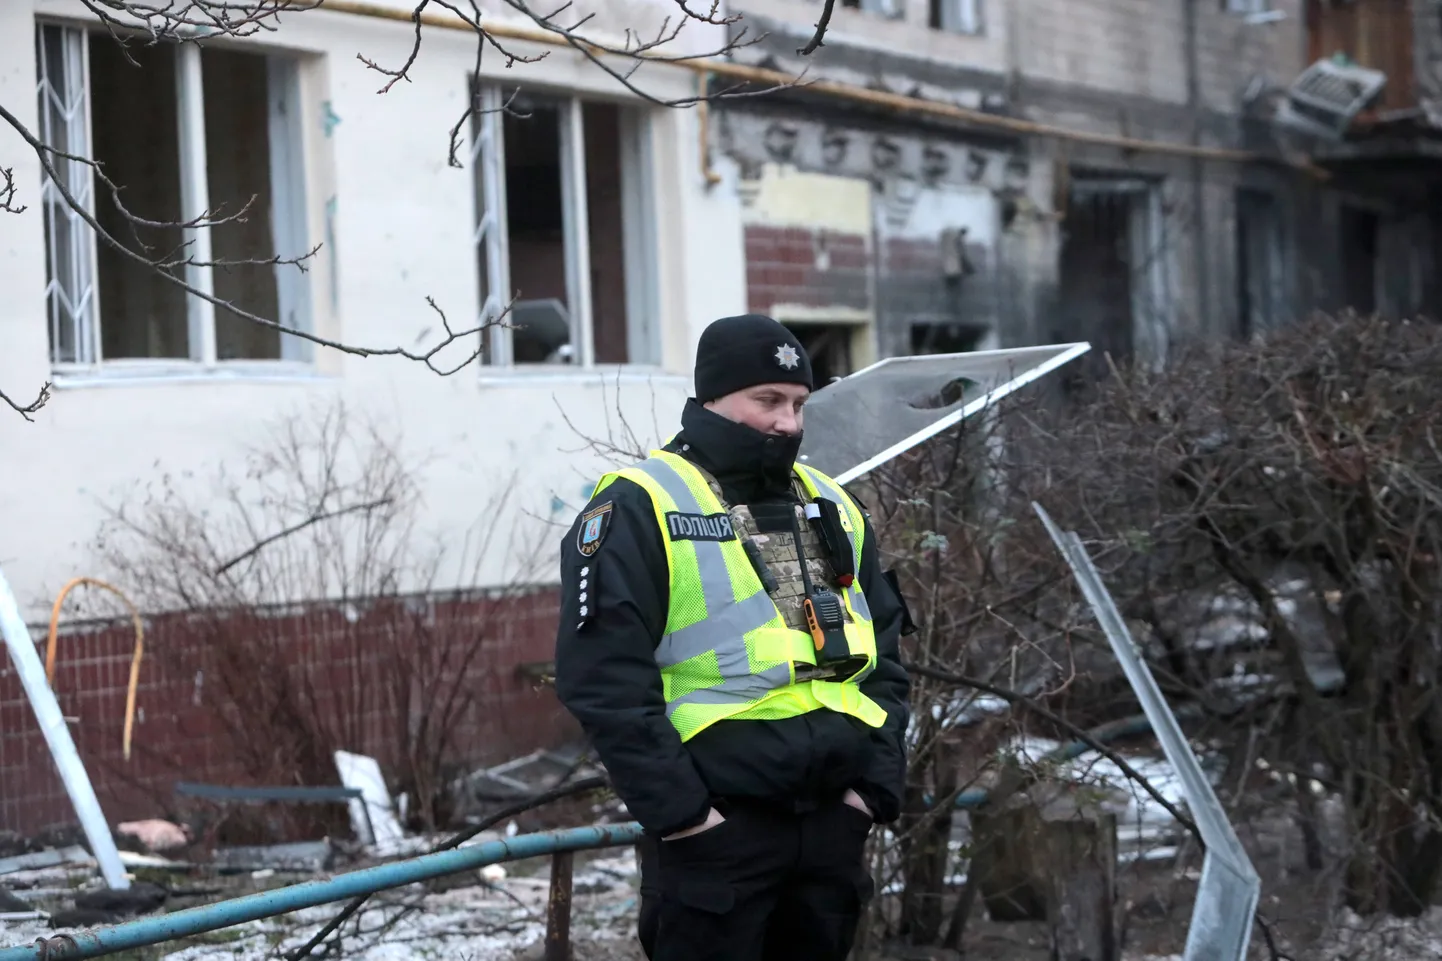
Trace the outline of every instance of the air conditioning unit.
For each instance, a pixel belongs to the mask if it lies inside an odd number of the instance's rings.
[[[1335,141],[1342,139],[1355,117],[1375,101],[1385,86],[1387,74],[1350,63],[1327,59],[1312,63],[1288,89],[1277,114],[1276,121],[1281,125],[1319,137]]]

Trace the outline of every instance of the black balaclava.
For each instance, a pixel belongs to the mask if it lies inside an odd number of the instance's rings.
[[[784,495],[790,488],[793,467],[803,435],[771,436],[706,409],[703,403],[745,388],[770,383],[790,383],[812,388],[812,374],[809,358],[797,337],[776,320],[757,313],[719,319],[705,328],[698,344],[695,372],[696,396],[688,401],[682,415],[682,430],[671,446],[717,477],[729,502],[742,503]]]

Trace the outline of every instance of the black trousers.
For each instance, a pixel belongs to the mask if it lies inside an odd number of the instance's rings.
[[[650,961],[844,961],[851,950],[861,913],[874,891],[864,860],[864,845],[872,825],[871,817],[839,800],[804,814],[742,804],[717,804],[726,821],[701,833],[673,841],[643,840],[640,845],[641,874],[640,941]]]

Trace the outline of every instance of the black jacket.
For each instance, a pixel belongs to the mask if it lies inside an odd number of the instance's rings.
[[[662,534],[648,494],[635,483],[618,478],[583,509],[561,545],[562,597],[556,656],[556,686],[560,698],[591,739],[619,797],[647,831],[663,836],[703,821],[715,797],[752,799],[804,810],[854,788],[871,807],[878,822],[889,823],[899,815],[903,790],[909,680],[899,661],[898,639],[907,614],[892,579],[881,571],[875,535],[868,519],[858,577],[872,614],[879,658],[861,689],[887,711],[888,721],[876,730],[848,716],[824,709],[784,720],[734,720],[711,725],[684,744],[666,716],[661,677],[653,655],[669,615],[669,580]],[[666,447],[713,473],[729,503],[750,505],[794,501],[791,470],[800,438],[770,437],[708,411],[692,399],[683,412],[681,433]],[[612,505],[600,548],[586,557],[578,547],[582,516],[608,502]]]

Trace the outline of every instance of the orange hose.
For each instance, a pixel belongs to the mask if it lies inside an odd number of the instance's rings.
[[[131,755],[131,746],[140,666],[143,655],[143,624],[138,610],[125,594],[115,587],[98,579],[86,577],[77,577],[68,582],[61,590],[53,606],[49,627],[46,661],[46,673],[47,681],[53,689],[57,648],[57,636],[59,617],[64,600],[73,588],[86,584],[104,589],[116,595],[130,610],[136,638],[129,679],[123,737],[123,757],[128,761]]]

